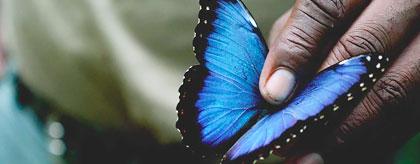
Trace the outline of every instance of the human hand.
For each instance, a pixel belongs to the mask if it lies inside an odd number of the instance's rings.
[[[404,0],[400,1],[384,0],[380,1],[344,0],[321,1],[317,0],[297,0],[295,6],[278,20],[273,27],[270,39],[270,51],[267,57],[260,79],[260,87],[261,93],[266,100],[274,104],[280,104],[292,94],[296,86],[308,76],[333,64],[356,55],[368,52],[379,53],[396,60],[385,74],[373,87],[367,95],[342,123],[338,127],[328,141],[329,152],[322,152],[325,161],[341,162],[352,157],[354,162],[368,156],[364,153],[380,155],[392,152],[417,131],[418,127],[406,126],[413,123],[413,118],[420,116],[415,109],[418,103],[413,100],[420,88],[420,37],[418,33],[419,26],[415,21],[420,17],[420,0]],[[295,158],[299,161],[314,162],[323,160],[313,153],[307,157]],[[357,150],[358,152],[349,153],[349,150]],[[336,161],[339,157],[343,157],[340,161]]]

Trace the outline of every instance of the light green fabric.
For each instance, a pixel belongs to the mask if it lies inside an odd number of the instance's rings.
[[[143,48],[141,43],[131,35],[119,18],[110,0],[94,0],[90,1],[78,0],[65,0],[61,1],[47,0],[34,1],[26,0],[4,0],[3,5],[3,33],[6,41],[5,45],[9,53],[16,60],[23,79],[32,90],[46,98],[59,109],[82,120],[99,126],[117,128],[128,120],[137,122],[156,131],[158,136],[167,141],[178,139],[178,134],[173,127],[177,116],[174,109],[177,95],[175,91],[178,83],[176,73],[166,65],[161,65],[158,60]]]
[[[2,0],[2,9],[1,28],[7,51],[16,61],[24,82],[36,93],[49,101],[58,109],[83,121],[103,127],[111,127],[118,128],[128,120],[151,129],[164,142],[179,141],[179,135],[174,127],[176,119],[175,107],[178,100],[178,87],[181,82],[184,70],[195,61],[191,49],[191,42],[198,11],[198,4],[197,0],[45,0]],[[264,33],[268,34],[272,22],[291,5],[291,0],[286,1],[272,0],[260,1],[245,1],[254,14]]]

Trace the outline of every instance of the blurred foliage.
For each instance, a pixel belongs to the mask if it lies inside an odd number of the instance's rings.
[[[420,150],[420,134],[417,134],[417,135],[410,139],[399,151],[396,155],[395,162],[395,164],[416,164],[420,163],[420,158],[419,154]]]

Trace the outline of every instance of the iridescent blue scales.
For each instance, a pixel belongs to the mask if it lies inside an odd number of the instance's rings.
[[[200,0],[199,22],[195,30],[193,45],[199,64],[191,67],[185,74],[184,82],[180,88],[180,101],[177,107],[178,115],[177,127],[180,131],[185,145],[204,157],[210,155],[222,155],[224,162],[248,162],[258,159],[262,159],[274,150],[281,149],[298,138],[310,128],[321,123],[327,123],[329,119],[334,119],[334,113],[339,113],[343,111],[342,106],[361,97],[384,71],[387,66],[389,59],[385,56],[374,54],[363,54],[336,64],[321,72],[284,106],[273,109],[268,104],[261,96],[258,87],[259,77],[268,49],[254,20],[249,12],[240,0]]]

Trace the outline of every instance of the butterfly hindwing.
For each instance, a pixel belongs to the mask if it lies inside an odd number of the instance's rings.
[[[223,154],[242,133],[254,123],[263,110],[259,107],[262,101],[258,88],[259,75],[261,71],[265,58],[267,52],[267,48],[259,30],[254,20],[240,0],[200,0],[199,22],[195,30],[195,37],[193,41],[194,51],[200,64],[189,69],[185,75],[183,84],[180,89],[180,102],[177,107],[179,119],[177,123],[177,127],[181,132],[183,136],[183,142],[194,150],[204,155],[213,154]]]
[[[385,68],[389,59],[378,55],[361,55],[344,61],[332,66],[321,72],[293,99],[290,102],[285,108],[264,116],[239,139],[226,154],[225,161],[235,161],[239,160],[244,161],[257,159],[267,154],[270,150],[279,149],[296,138],[315,122],[328,120],[330,115],[335,112],[339,111],[340,105],[361,97],[368,87],[372,86],[376,79],[381,75]]]

